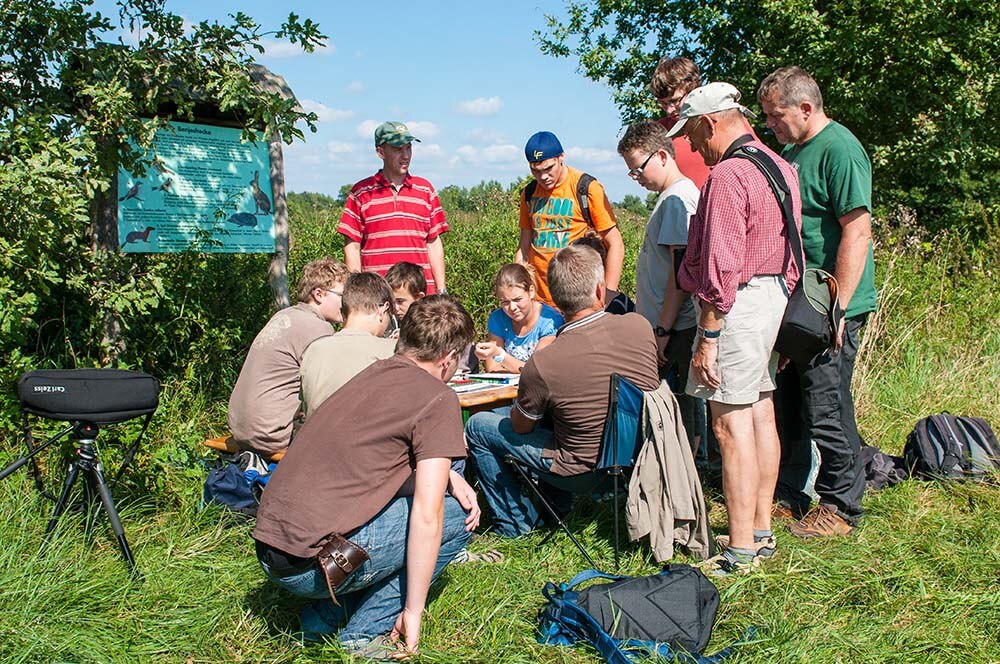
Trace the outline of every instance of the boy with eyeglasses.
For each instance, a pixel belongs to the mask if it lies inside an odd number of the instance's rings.
[[[334,334],[332,323],[342,323],[341,299],[348,272],[346,265],[327,257],[307,263],[298,283],[298,304],[276,312],[253,341],[230,398],[227,418],[232,437],[240,448],[268,456],[288,448],[299,407],[299,368],[305,350],[316,340]]]
[[[677,122],[683,99],[688,93],[701,85],[700,70],[694,62],[685,57],[664,57],[657,64],[650,83],[650,90],[665,115],[657,121],[669,131]],[[710,170],[701,155],[696,151],[681,136],[673,139],[675,150],[675,160],[680,171],[695,183],[696,187],[700,189],[708,177]]]
[[[681,173],[675,161],[674,145],[665,128],[656,121],[644,121],[629,126],[618,145],[618,151],[629,170],[627,174],[645,188],[660,194],[648,221],[636,268],[636,310],[653,325],[657,346],[657,359],[662,379],[674,372],[676,380],[672,387],[678,401],[689,442],[694,450],[697,429],[695,419],[696,399],[685,394],[696,323],[692,299],[677,285],[677,273],[686,248],[689,221],[697,210],[699,191],[695,184]]]

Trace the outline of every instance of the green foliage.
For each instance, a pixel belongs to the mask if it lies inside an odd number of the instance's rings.
[[[624,196],[622,200],[618,205],[620,207],[628,210],[634,214],[640,216],[648,214],[651,210],[639,195],[629,194]]]
[[[455,185],[450,185],[442,189],[438,194],[445,209],[465,212],[484,213],[508,202],[510,189],[505,189],[503,185],[496,181],[484,181],[469,189]]]
[[[353,186],[350,182],[341,186],[338,192],[336,202],[342,205],[345,203],[348,197]]]
[[[10,0],[0,14],[0,300],[0,354],[6,359],[0,367],[0,431],[14,431],[16,403],[10,390],[19,374],[29,368],[100,366],[111,358],[124,366],[139,367],[164,378],[183,375],[197,363],[208,385],[224,386],[231,369],[223,358],[240,355],[252,337],[246,332],[266,319],[266,256],[120,255],[94,227],[92,202],[106,196],[118,168],[145,169],[144,154],[156,128],[171,119],[190,120],[209,104],[246,123],[245,137],[258,140],[273,136],[288,142],[302,137],[299,121],[314,129],[315,116],[296,109],[293,102],[254,84],[252,60],[265,37],[285,38],[309,52],[324,39],[313,22],[293,14],[275,31],[267,32],[242,12],[232,15],[229,23],[206,22],[186,27],[181,16],[166,12],[164,0],[121,0],[116,21],[94,11],[87,0]],[[115,28],[136,36],[136,43],[104,44]],[[118,352],[108,352],[113,327],[120,327]]]
[[[250,340],[267,319],[269,295],[261,277],[267,257],[181,255],[165,267],[165,291],[187,284],[179,301],[167,297],[129,330],[165,368],[172,353],[190,360],[166,375],[160,407],[135,464],[113,488],[127,534],[147,583],[131,585],[103,515],[90,538],[84,536],[84,516],[72,509],[63,516],[47,557],[36,555],[52,504],[37,495],[24,469],[0,484],[0,661],[251,661],[270,662],[345,661],[335,641],[301,648],[294,638],[303,601],[266,582],[254,558],[249,525],[215,509],[197,509],[206,463],[215,458],[199,441],[225,432],[225,402]],[[1000,619],[1000,596],[995,582],[1000,550],[994,527],[1000,516],[1000,497],[994,486],[911,482],[865,498],[866,519],[853,537],[835,541],[798,541],[777,523],[779,554],[754,575],[718,581],[722,602],[710,652],[740,637],[751,624],[760,628],[759,639],[737,650],[740,662],[798,662],[885,661],[988,662],[1000,659],[994,627]],[[1000,262],[1000,228],[990,228],[987,241],[975,243],[955,232],[932,236],[903,211],[878,215],[877,280],[881,293],[879,311],[865,329],[855,377],[859,424],[866,441],[896,454],[917,418],[944,409],[1000,422],[1000,334],[993,320],[997,304],[994,284]],[[507,556],[504,564],[449,566],[431,597],[418,662],[598,662],[592,649],[542,646],[535,641],[535,619],[545,581],[566,581],[586,564],[562,534],[542,546],[543,534],[503,541],[486,532],[471,544],[474,551],[499,548]],[[479,332],[496,303],[489,284],[497,268],[513,256],[517,234],[517,195],[510,191],[506,202],[482,213],[447,209],[452,231],[444,236],[450,288],[472,312]],[[339,255],[341,241],[333,230],[342,209],[328,197],[292,194],[288,197],[292,243],[290,262],[294,281],[303,263],[323,254]],[[600,562],[612,559],[613,518],[608,506],[586,502],[570,525]],[[619,209],[617,213],[627,249],[623,291],[633,292],[635,260],[647,215]],[[104,430],[100,453],[111,478],[123,449],[139,427],[136,421]],[[644,574],[657,570],[645,546],[625,546],[623,573]],[[48,488],[54,490],[71,450],[67,446],[40,455]],[[726,518],[721,498],[710,495],[712,526],[723,529]],[[12,431],[3,458],[13,459],[18,445]],[[176,334],[154,335],[169,322]]]
[[[576,57],[585,77],[608,83],[626,122],[654,115],[655,105],[647,86],[660,56],[686,55],[701,66],[704,79],[734,82],[751,104],[760,80],[779,66],[796,64],[811,72],[820,85],[830,115],[850,128],[867,148],[874,162],[874,197],[879,205],[901,204],[917,210],[919,224],[932,229],[967,224],[980,238],[1000,208],[1000,133],[996,132],[1000,103],[1000,42],[995,38],[1000,7],[998,0],[927,3],[921,0],[892,0],[876,4],[847,1],[807,2],[800,0],[736,0],[720,4],[691,0],[613,0],[596,3],[568,1],[566,20],[549,16],[546,31],[537,34],[542,51],[557,57]]]

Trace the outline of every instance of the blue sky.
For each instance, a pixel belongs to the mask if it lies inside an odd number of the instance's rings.
[[[340,187],[374,173],[380,165],[372,141],[373,127],[383,120],[404,120],[422,142],[415,145],[411,172],[428,178],[438,189],[450,184],[470,186],[487,179],[506,183],[528,172],[522,149],[529,135],[541,129],[556,132],[565,148],[569,164],[593,174],[604,184],[614,202],[629,194],[646,195],[629,177],[615,149],[622,124],[607,87],[588,81],[575,71],[576,61],[542,55],[532,33],[545,27],[545,14],[563,14],[563,0],[488,2],[264,2],[256,0],[200,2],[167,0],[167,9],[191,21],[222,19],[240,9],[269,29],[275,29],[290,11],[315,20],[329,37],[327,49],[309,56],[286,43],[266,42],[267,52],[259,61],[286,79],[304,107],[319,114],[318,132],[306,132],[306,141],[285,147],[286,190],[337,194]],[[100,0],[96,5],[115,17],[110,1]]]

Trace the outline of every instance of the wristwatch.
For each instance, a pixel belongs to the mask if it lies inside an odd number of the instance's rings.
[[[709,330],[700,326],[697,329],[698,336],[704,339],[708,339],[712,340],[717,339],[721,336],[721,328],[716,330]]]
[[[493,361],[498,364],[502,364],[507,355],[506,351],[501,349],[498,354],[492,357]]]
[[[670,335],[670,331],[661,326],[657,325],[654,329],[654,332],[656,336],[661,338],[666,337]]]

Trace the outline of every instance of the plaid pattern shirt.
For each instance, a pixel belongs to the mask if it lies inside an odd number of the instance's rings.
[[[751,161],[741,158],[728,158],[716,165],[702,189],[697,211],[690,224],[687,249],[678,276],[679,286],[725,314],[732,308],[738,289],[756,275],[783,275],[789,290],[793,289],[799,278],[799,271],[791,252],[781,208],[764,174]],[[801,231],[801,200],[797,175],[790,165],[758,140],[745,143],[769,154],[778,165],[791,191],[794,217],[797,228]]]
[[[427,180],[407,174],[397,193],[380,171],[374,175],[355,184],[347,199],[337,231],[348,240],[360,243],[362,270],[384,274],[396,263],[406,261],[422,266],[428,285],[427,295],[436,292],[436,285],[430,269],[427,245],[449,229],[436,191]]]

